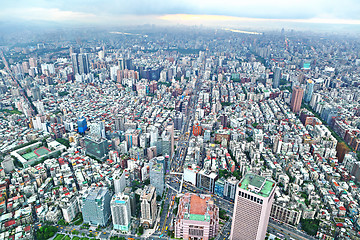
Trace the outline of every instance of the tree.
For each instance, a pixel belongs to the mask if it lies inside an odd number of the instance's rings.
[[[140,226],[138,229],[137,233],[140,237],[142,235],[144,231],[143,226]]]
[[[58,229],[55,226],[45,225],[43,226],[37,230],[36,234],[36,238],[39,239],[43,239],[45,240],[53,237],[56,233]]]

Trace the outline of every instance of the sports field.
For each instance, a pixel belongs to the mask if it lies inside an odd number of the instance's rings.
[[[40,147],[42,148],[35,149],[33,152],[27,153],[21,156],[25,159],[28,160],[36,159],[41,157],[51,152],[48,148],[44,147]]]

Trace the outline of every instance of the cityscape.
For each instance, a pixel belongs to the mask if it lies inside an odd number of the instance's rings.
[[[51,27],[39,24],[35,29],[27,29],[33,22],[17,27],[1,19],[11,13],[6,3],[0,13],[0,114],[0,239],[23,240],[133,240],[137,239],[236,240],[251,240],[360,239],[360,41],[356,28],[360,23],[354,22],[324,23],[322,30],[310,30],[305,20],[299,25],[287,25],[275,17],[262,27],[251,25],[245,27],[232,23],[227,26],[203,24],[202,12],[180,10],[158,17],[155,22],[131,23],[131,15],[127,24],[102,26],[94,22],[83,25],[67,25],[56,18]],[[177,17],[191,21],[167,25],[156,23]],[[207,18],[225,25],[222,18],[211,16],[210,4],[205,9]],[[145,14],[147,4],[139,8],[138,22]],[[230,10],[228,17],[235,22],[241,18]],[[161,10],[162,4],[154,14],[166,14],[169,9]],[[92,14],[78,13],[79,18],[92,18]],[[60,18],[70,20],[71,11]],[[345,34],[352,23],[355,30]],[[53,9],[55,15],[61,11]]]

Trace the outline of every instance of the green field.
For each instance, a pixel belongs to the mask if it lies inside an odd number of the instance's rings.
[[[41,148],[36,149],[31,152],[27,153],[21,156],[26,160],[31,160],[40,158],[45,155],[46,155],[51,152],[51,151],[44,147],[39,147]]]
[[[38,156],[33,152],[29,152],[31,153],[27,153],[21,156],[23,157],[23,158],[27,160],[36,159]]]

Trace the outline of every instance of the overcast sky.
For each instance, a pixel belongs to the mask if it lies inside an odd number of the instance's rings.
[[[120,24],[118,25],[137,23],[183,23],[194,24],[206,22],[217,23],[232,21],[273,21],[284,22],[329,23],[353,24],[360,25],[360,0],[245,0],[170,0],[59,0],[1,0],[0,21],[17,21],[21,20],[30,21],[34,20],[41,21],[81,23],[98,24]]]

